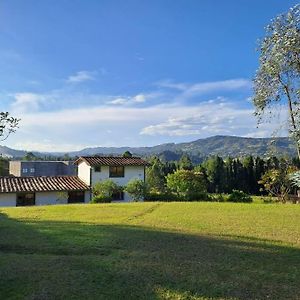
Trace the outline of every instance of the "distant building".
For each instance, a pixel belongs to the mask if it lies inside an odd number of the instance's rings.
[[[42,205],[78,203],[90,202],[90,187],[87,185],[76,176],[52,176],[46,177],[0,177],[0,206],[19,206]]]
[[[103,157],[97,156],[89,157],[85,156],[78,159],[75,163],[58,161],[12,161],[10,165],[10,174],[14,176],[6,176],[0,177],[0,206],[17,206],[40,205],[65,204],[72,203],[89,203],[92,197],[92,188],[96,183],[107,179],[111,179],[120,186],[126,186],[129,181],[133,179],[139,179],[145,181],[145,169],[148,164],[146,161],[138,157]],[[115,201],[121,201],[128,202],[132,200],[130,196],[124,192],[119,192],[113,195]],[[71,174],[79,173],[77,176],[67,175]]]
[[[82,156],[74,162],[78,165],[78,177],[84,182],[92,188],[96,183],[108,179],[112,180],[120,186],[126,186],[129,181],[133,179],[139,179],[145,181],[145,168],[149,163],[138,157],[116,157],[108,156],[110,157],[100,156]],[[129,194],[121,192],[114,195],[114,201],[121,201],[128,202],[132,200]]]
[[[74,165],[73,161],[9,161],[9,175],[21,177],[29,177],[35,176],[33,177],[44,176],[71,176],[76,175],[76,170],[78,168]]]

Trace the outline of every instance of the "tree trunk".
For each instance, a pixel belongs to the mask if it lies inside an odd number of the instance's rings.
[[[294,115],[293,110],[292,102],[288,87],[287,85],[284,85],[284,87],[287,97],[288,101],[288,105],[289,111],[291,122],[293,128],[297,133],[297,126],[296,124]],[[298,140],[296,140],[296,145],[298,157],[300,160],[300,145]]]

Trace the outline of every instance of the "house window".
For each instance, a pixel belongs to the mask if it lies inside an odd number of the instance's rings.
[[[22,173],[27,173],[28,171],[28,169],[27,168],[23,168],[22,171]]]
[[[31,168],[30,171],[30,173],[34,173],[35,172],[35,168]]]
[[[30,206],[35,205],[35,193],[18,193],[17,196],[16,206]]]
[[[120,200],[124,200],[124,192],[122,191],[116,191],[118,192],[114,192],[112,195],[112,200],[116,200],[114,201]]]
[[[101,172],[101,167],[102,166],[98,165],[94,167],[94,171],[97,172]]]
[[[84,191],[70,191],[72,192],[68,192],[68,203],[83,203],[84,201]]]
[[[109,169],[109,177],[124,177],[124,166],[111,166]]]

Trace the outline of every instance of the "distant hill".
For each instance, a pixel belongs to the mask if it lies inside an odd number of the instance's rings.
[[[12,158],[15,157],[23,157],[26,153],[26,151],[20,150],[15,150],[5,146],[0,146],[0,153],[2,157]]]
[[[287,155],[292,156],[296,155],[294,144],[290,139],[285,137],[272,139],[273,138],[248,138],[232,136],[215,136],[203,139],[199,139],[195,141],[184,143],[170,143],[158,145],[151,147],[103,147],[87,148],[80,151],[69,153],[71,155],[78,155],[76,156],[84,155],[107,154],[121,154],[128,150],[135,154],[144,156],[156,154],[157,155],[162,154],[166,154],[166,156],[174,155],[174,153],[181,154],[184,152],[193,155],[205,157],[212,155],[219,155],[224,157],[229,156],[237,157],[249,155],[269,156],[273,154],[280,155]]]
[[[285,156],[295,156],[296,154],[295,148],[293,143],[289,138],[285,137],[272,139],[270,138],[250,138],[231,136],[214,136],[209,138],[194,140],[196,141],[174,144],[176,143],[169,143],[148,147],[100,147],[86,148],[79,151],[69,152],[68,154],[72,157],[76,156],[101,154],[104,155],[116,155],[121,154],[128,150],[133,154],[142,156],[159,155],[166,160],[171,160],[176,159],[182,155],[182,153],[187,153],[196,161],[212,155],[219,155],[223,157],[231,156],[234,157],[240,157],[248,155],[259,156],[263,157],[272,155]],[[25,155],[27,151],[15,150],[4,146],[0,146],[0,152],[3,156],[14,157],[21,157]],[[34,153],[44,155],[49,155],[50,153]],[[52,153],[54,155],[62,155],[65,153]]]

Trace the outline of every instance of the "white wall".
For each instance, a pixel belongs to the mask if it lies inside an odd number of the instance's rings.
[[[17,176],[21,176],[21,161],[9,161],[9,174],[12,175]]]
[[[16,206],[16,193],[0,193],[0,207]]]
[[[36,205],[45,205],[62,204],[66,204],[68,203],[68,199],[62,199],[61,194],[62,196],[62,193],[56,192],[37,192],[36,195],[35,201]]]
[[[44,205],[63,204],[67,204],[68,202],[68,198],[65,198],[61,197],[62,193],[60,192],[37,192],[36,195],[36,205]],[[90,202],[90,191],[85,191],[84,194],[84,202],[86,203]]]
[[[113,181],[117,184],[121,186],[126,186],[129,181],[133,179],[137,179],[144,180],[144,166],[125,166],[124,169],[124,177],[114,178],[116,177],[110,178],[109,175],[109,166],[101,166],[101,172],[95,172],[93,167],[92,170],[92,176],[91,174],[92,182],[92,186],[93,186],[98,182],[104,180],[109,179]],[[132,200],[130,196],[125,192],[124,195],[124,199],[123,201],[127,202]]]
[[[68,199],[63,199],[60,197],[61,193],[52,191],[54,192],[36,192],[35,197],[35,205],[47,205],[62,204],[66,204],[68,203]],[[0,193],[0,207],[7,207],[11,206],[15,207],[16,205],[16,193]],[[84,202],[89,204],[90,200],[90,191],[85,191],[84,196]]]
[[[91,200],[91,192],[89,191],[85,191],[84,197],[84,201],[85,203],[89,203]]]
[[[90,166],[85,162],[83,161],[78,164],[78,177],[84,182],[88,185],[90,185],[91,184],[90,179],[91,166]]]

